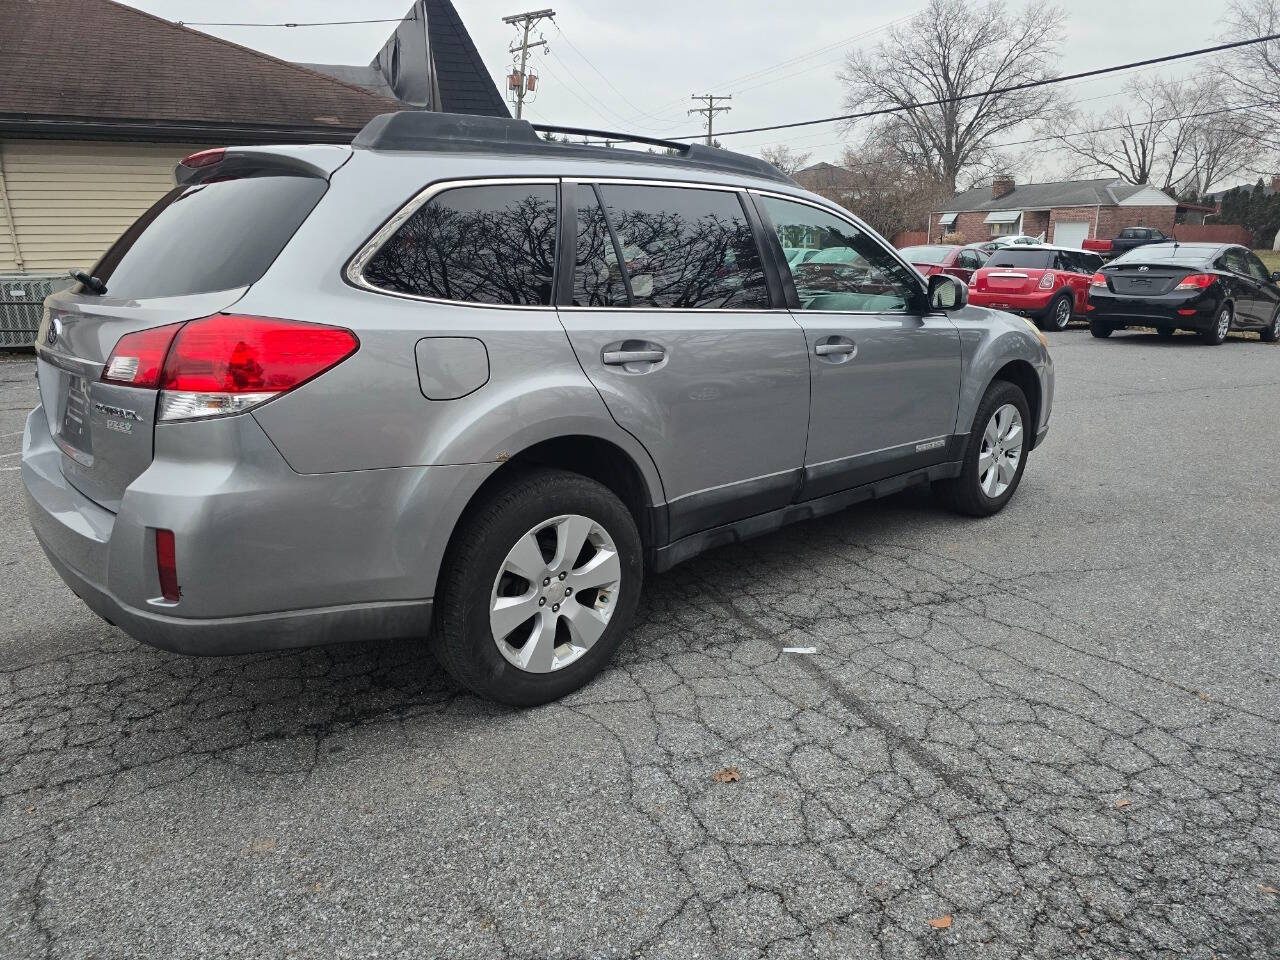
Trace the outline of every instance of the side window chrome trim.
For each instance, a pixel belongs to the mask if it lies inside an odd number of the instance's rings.
[[[875,241],[879,235],[848,212],[833,204],[818,203],[803,197],[767,190],[748,188],[750,194],[804,205],[828,214],[848,224]],[[917,279],[921,295],[927,299],[928,295],[928,285],[911,264],[903,259],[896,248],[886,241],[884,249],[888,250],[894,259],[911,275]],[[824,313],[855,315],[885,315],[883,311],[820,310],[804,310],[803,313],[826,314]],[[915,314],[907,311],[900,314],[906,316]]]
[[[443,180],[430,184],[415,195],[390,217],[357,251],[348,261],[342,275],[350,285],[377,294],[415,301],[482,309],[555,311],[556,305],[491,304],[432,297],[390,290],[372,284],[364,277],[364,268],[380,249],[411,216],[437,195],[453,189],[478,186],[535,185],[550,185],[560,188],[561,178],[543,177],[504,177]]]

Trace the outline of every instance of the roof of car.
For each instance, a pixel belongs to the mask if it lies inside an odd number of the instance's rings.
[[[514,154],[565,159],[588,159],[606,161],[703,167],[791,185],[796,182],[763,159],[695,143],[689,144],[646,136],[539,124],[517,119],[421,111],[401,111],[374,116],[351,143],[354,148],[374,151],[407,152]],[[571,134],[604,141],[606,145],[580,144],[539,137],[538,132]],[[648,152],[612,146],[613,141],[663,147],[663,153]]]

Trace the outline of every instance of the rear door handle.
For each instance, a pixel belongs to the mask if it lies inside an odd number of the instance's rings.
[[[628,363],[639,362],[659,363],[665,358],[665,352],[660,349],[620,349],[618,350],[605,350],[602,355],[603,363],[607,365],[624,365]]]

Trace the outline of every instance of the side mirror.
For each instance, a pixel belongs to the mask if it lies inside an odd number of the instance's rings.
[[[1271,282],[1276,283],[1280,283],[1280,271],[1270,273],[1270,278]]]
[[[940,274],[929,277],[928,286],[929,303],[932,309],[939,309],[945,311],[959,310],[968,304],[968,289],[966,284],[955,276]]]

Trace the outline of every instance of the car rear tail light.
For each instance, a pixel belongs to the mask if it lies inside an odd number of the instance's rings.
[[[1216,280],[1215,276],[1207,274],[1192,274],[1183,278],[1179,283],[1175,289],[1183,290],[1194,289],[1203,289],[1212,285]]]
[[[104,382],[153,389],[158,386],[165,358],[175,335],[182,324],[178,323],[127,334],[115,344],[102,376]]]
[[[343,328],[297,321],[238,315],[219,314],[183,324],[173,341],[160,376],[160,420],[180,420],[239,413],[293,389],[323,373],[353,354],[360,344],[354,333]]]
[[[1103,273],[1097,272],[1092,277],[1090,281],[1090,287],[1107,287],[1107,278]]]
[[[214,165],[225,159],[226,147],[221,147],[199,151],[184,158],[179,162],[181,166],[194,169]]]
[[[1040,290],[1047,290],[1052,289],[1055,283],[1055,277],[1053,273],[1047,271],[1041,278],[1038,285]]]
[[[173,531],[165,529],[155,529],[155,538],[157,570],[163,600],[175,603],[180,599],[180,588],[178,582],[176,567],[176,543]]]

